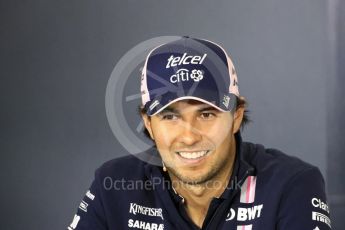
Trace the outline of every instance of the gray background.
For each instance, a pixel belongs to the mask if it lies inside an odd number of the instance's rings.
[[[345,139],[344,102],[345,70],[343,66],[345,59],[345,2],[338,0],[301,0],[279,1],[270,0],[214,1],[141,1],[41,0],[32,1],[4,0],[0,2],[0,100],[1,104],[0,127],[0,175],[1,185],[0,204],[0,228],[13,230],[64,229],[71,221],[81,199],[92,179],[94,170],[107,160],[125,154],[125,150],[114,137],[107,122],[104,103],[105,91],[109,77],[117,61],[133,46],[149,38],[166,35],[188,35],[210,39],[222,44],[231,54],[238,72],[241,94],[247,97],[253,122],[244,130],[244,139],[277,148],[317,165],[325,176],[333,220],[334,229],[342,229],[345,223],[345,187],[343,166],[345,162],[343,151]]]

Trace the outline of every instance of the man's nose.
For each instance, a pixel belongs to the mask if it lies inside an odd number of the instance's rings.
[[[186,145],[192,145],[198,142],[202,139],[201,131],[192,123],[194,122],[183,122],[180,127],[181,131],[179,135],[179,141],[185,144]]]

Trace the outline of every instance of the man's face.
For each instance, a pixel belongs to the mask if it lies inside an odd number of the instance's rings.
[[[234,158],[235,148],[234,134],[239,128],[242,118],[243,112],[239,115],[235,112],[235,121],[231,112],[222,112],[207,104],[193,100],[182,100],[174,103],[160,113],[149,118],[144,114],[145,125],[156,144],[158,150],[171,176],[172,176],[185,183],[197,184],[201,184],[215,178],[220,175],[229,173]]]

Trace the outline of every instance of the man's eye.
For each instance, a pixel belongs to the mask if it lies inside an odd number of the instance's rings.
[[[215,117],[215,114],[210,112],[202,112],[204,113],[200,113],[202,114],[200,115],[202,119],[211,119]]]
[[[160,117],[164,120],[176,120],[177,118],[178,117],[174,114],[164,114]]]

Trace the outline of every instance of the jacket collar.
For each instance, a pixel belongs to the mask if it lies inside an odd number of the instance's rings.
[[[243,144],[241,135],[240,131],[235,134],[236,146],[236,155],[234,164],[233,168],[233,172],[230,178],[229,183],[223,194],[222,194],[220,198],[223,199],[231,199],[241,187],[241,186],[244,182],[248,176],[256,175],[255,174],[255,168],[247,161],[246,156],[249,155],[245,151],[248,149],[244,148],[243,149]]]

